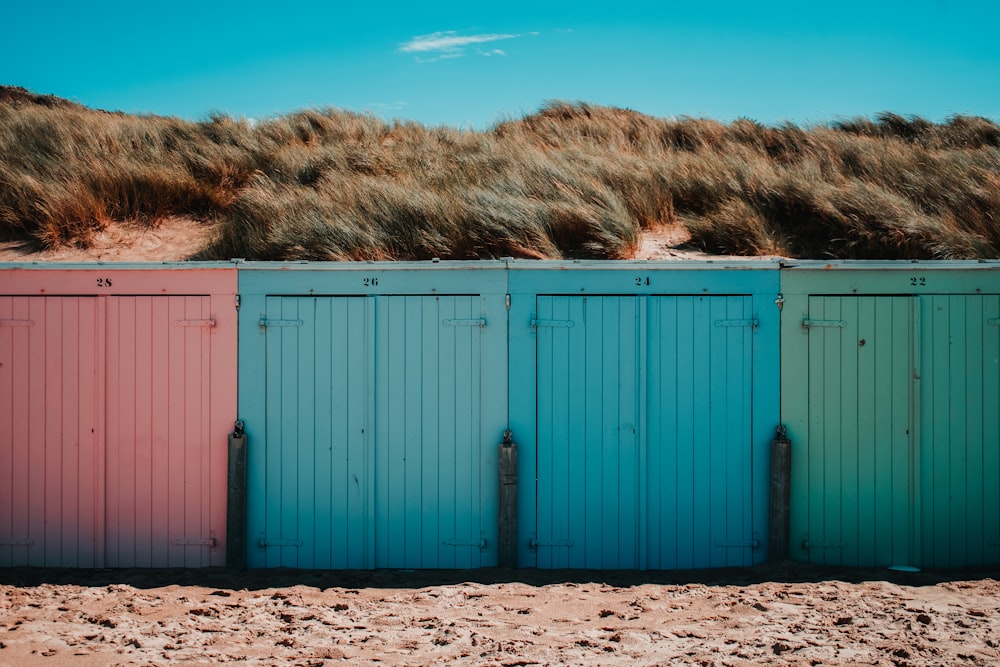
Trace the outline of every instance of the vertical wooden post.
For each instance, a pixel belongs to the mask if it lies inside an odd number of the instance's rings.
[[[229,435],[228,444],[227,528],[227,541],[226,564],[229,569],[242,570],[246,568],[246,505],[247,483],[247,438],[242,421],[236,421],[234,432]]]
[[[771,482],[769,548],[769,561],[774,562],[787,560],[789,556],[791,456],[791,442],[786,435],[786,428],[779,424],[775,439],[771,442]]]
[[[498,459],[499,469],[499,563],[501,567],[517,567],[517,446],[512,440],[512,431],[506,430],[503,436],[503,441],[500,446]]]

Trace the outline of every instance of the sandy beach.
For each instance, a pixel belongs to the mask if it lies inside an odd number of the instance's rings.
[[[1000,584],[997,572],[925,573],[820,568],[788,563],[740,570],[641,573],[486,569],[475,571],[326,571],[124,570],[84,571],[17,568],[0,570],[0,665],[141,665],[241,663],[259,665],[668,665],[1000,665]]]

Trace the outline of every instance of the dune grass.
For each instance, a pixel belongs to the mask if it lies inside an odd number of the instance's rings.
[[[1000,125],[984,118],[956,116],[941,124],[888,113],[805,128],[788,124],[773,128],[745,119],[726,124],[704,119],[659,119],[625,110],[554,101],[535,114],[478,131],[379,120],[373,116],[337,110],[307,110],[254,123],[218,115],[201,122],[103,112],[10,88],[0,88],[0,239],[29,241],[42,247],[88,244],[94,233],[115,219],[153,226],[170,215],[192,216],[214,226],[215,237],[198,258],[299,259],[323,260],[521,257],[538,258],[628,258],[638,246],[641,230],[680,224],[690,232],[693,246],[711,252],[746,255],[770,254],[814,258],[998,258],[1000,249]]]

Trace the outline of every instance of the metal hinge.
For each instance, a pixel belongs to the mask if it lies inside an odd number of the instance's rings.
[[[169,543],[173,546],[206,546],[210,549],[214,549],[217,545],[217,541],[215,537],[211,537],[206,539],[192,538],[174,539]]]
[[[575,326],[574,320],[549,320],[533,319],[530,324],[531,328],[536,329],[540,327],[556,327],[571,328]]]
[[[760,547],[760,542],[756,538],[751,540],[745,541],[719,542],[713,544],[718,548],[733,548],[746,549],[744,548],[757,549]]]
[[[301,320],[282,320],[261,318],[258,325],[262,328],[269,327],[294,327],[303,326],[304,322]]]
[[[216,326],[216,319],[193,319],[189,320],[173,320],[173,326],[190,327],[207,327],[211,328]]]
[[[534,537],[529,539],[529,548],[534,550],[540,547],[570,547],[574,546],[575,542],[569,539],[563,540],[555,540],[543,542]]]
[[[239,311],[241,304],[241,295],[237,294],[235,296],[234,294],[235,306],[236,310]]]
[[[987,325],[998,326],[1000,326],[1000,318],[990,318],[986,320]]]
[[[802,323],[802,328],[807,329],[812,327],[843,328],[847,326],[847,322],[843,320],[816,320],[805,318]]]
[[[445,326],[471,326],[486,327],[486,320],[482,318],[477,319],[446,319],[441,323]]]
[[[849,544],[842,542],[815,542],[807,540],[802,541],[802,548],[806,550],[817,549],[841,549],[846,548]]]
[[[446,539],[441,542],[446,546],[463,547],[473,547],[478,548],[481,550],[485,550],[487,546],[487,541],[484,539],[472,540]]]
[[[34,545],[34,540],[27,538],[0,538],[0,546],[25,546],[30,547]]]
[[[510,311],[511,305],[511,295],[506,293],[505,298],[505,304],[506,310]]]
[[[751,327],[755,329],[759,326],[759,320],[755,319],[748,319],[718,320],[714,321],[714,326],[721,327]]]
[[[302,540],[282,539],[268,539],[261,537],[258,542],[258,547],[265,549],[269,547],[300,547],[304,544]]]
[[[4,326],[13,327],[22,326],[29,327],[34,326],[34,320],[4,319],[0,319],[0,326]]]

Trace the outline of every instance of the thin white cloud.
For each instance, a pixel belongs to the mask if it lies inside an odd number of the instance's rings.
[[[493,33],[470,35],[460,35],[454,31],[444,31],[433,33],[429,35],[417,36],[399,47],[399,52],[421,54],[437,54],[437,56],[427,61],[443,58],[451,58],[463,56],[465,48],[471,45],[488,43],[517,38],[522,35],[516,34]],[[506,55],[497,48],[491,51],[487,52],[479,51],[484,55]]]

